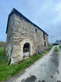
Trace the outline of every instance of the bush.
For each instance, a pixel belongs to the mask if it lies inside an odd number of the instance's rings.
[[[54,53],[57,53],[58,51],[57,45],[54,50]]]
[[[61,50],[61,45],[59,47]]]
[[[2,42],[1,40],[0,45],[0,47],[5,47],[6,42]]]

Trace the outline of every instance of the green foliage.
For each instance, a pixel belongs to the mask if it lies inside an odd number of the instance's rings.
[[[4,48],[0,48],[0,82],[1,82],[7,79],[8,78],[9,78],[15,74],[19,73],[19,71],[21,71],[28,67],[32,64],[39,59],[47,52],[54,46],[52,44],[47,50],[38,55],[34,55],[31,57],[30,57],[27,59],[22,60],[22,61],[15,65],[9,65],[7,64],[8,60],[7,62],[7,57],[3,56],[3,54]]]
[[[61,50],[61,45],[59,47]]]
[[[54,44],[50,45],[48,49],[46,51],[52,50],[50,49],[55,45],[52,45]]]
[[[57,53],[58,51],[57,45],[54,50],[54,53]]]
[[[6,42],[2,42],[1,40],[0,45],[0,47],[5,47]]]
[[[0,56],[3,56],[4,50],[4,48],[2,47],[0,47]]]

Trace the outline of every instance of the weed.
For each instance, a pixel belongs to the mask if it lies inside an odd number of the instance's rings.
[[[57,53],[58,51],[57,45],[54,50],[54,53]]]

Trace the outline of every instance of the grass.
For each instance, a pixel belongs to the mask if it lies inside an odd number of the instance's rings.
[[[51,45],[47,50],[38,55],[34,55],[31,57],[30,57],[27,59],[22,60],[22,61],[15,65],[11,65],[11,66],[7,64],[8,60],[7,62],[7,57],[3,56],[3,54],[4,48],[0,48],[0,82],[2,82],[8,78],[9,78],[15,74],[19,73],[19,71],[21,71],[28,67],[32,64],[39,59],[53,47],[53,45]]]
[[[2,46],[0,49],[0,56],[4,56],[3,55],[4,48]]]
[[[61,45],[59,47],[61,50]]]
[[[54,53],[57,53],[58,51],[57,45],[54,50]]]

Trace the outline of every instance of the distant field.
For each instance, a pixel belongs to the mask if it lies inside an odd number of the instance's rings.
[[[0,47],[0,66],[5,64],[6,64],[6,56],[4,56],[4,47]],[[2,67],[0,67],[0,68],[1,68]]]
[[[0,46],[0,82],[2,82],[8,78],[14,75],[15,74],[19,73],[18,72],[23,70],[28,67],[33,63],[39,59],[46,53],[50,50],[52,50],[50,49],[54,46],[52,44],[49,48],[40,54],[38,55],[34,55],[31,57],[27,59],[22,60],[22,61],[15,65],[8,65],[8,61],[7,57],[3,55],[4,49],[4,47],[1,48]]]
[[[5,47],[6,42],[0,41],[0,47]]]

